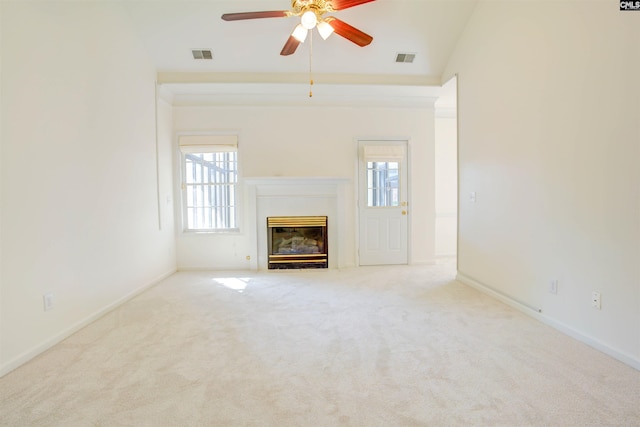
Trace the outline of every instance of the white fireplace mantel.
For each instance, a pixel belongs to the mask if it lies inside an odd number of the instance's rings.
[[[267,270],[267,235],[266,218],[272,216],[328,216],[327,228],[329,252],[329,268],[341,268],[345,266],[346,262],[345,238],[346,234],[346,210],[347,190],[350,179],[346,178],[326,177],[253,177],[244,179],[246,190],[247,213],[254,216],[254,221],[249,217],[249,224],[254,223],[249,228],[250,246],[255,250],[250,262],[250,269],[255,270]]]

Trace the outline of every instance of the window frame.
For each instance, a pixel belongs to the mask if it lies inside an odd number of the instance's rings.
[[[366,204],[367,208],[395,208],[400,206],[400,201],[402,197],[399,180],[402,173],[402,163],[394,159],[385,161],[375,160],[365,160],[366,175],[367,197]],[[390,185],[392,181],[392,176],[395,176],[396,186]],[[384,186],[381,186],[379,181],[382,176]],[[397,168],[391,168],[390,164],[395,164]],[[383,163],[383,168],[377,167]],[[395,171],[395,174],[390,174],[391,171]],[[368,166],[372,163],[373,167]],[[383,204],[380,204],[382,200]]]
[[[181,211],[182,232],[186,234],[209,234],[240,233],[241,213],[241,202],[242,198],[241,190],[240,158],[236,135],[181,135],[178,139],[178,145],[180,157],[180,175]],[[234,221],[233,227],[189,228],[189,218],[188,191],[195,185],[208,185],[203,178],[199,183],[189,183],[187,177],[187,160],[189,154],[220,153],[222,152],[235,152],[235,182],[222,182],[221,185],[230,185],[235,204],[232,204]]]

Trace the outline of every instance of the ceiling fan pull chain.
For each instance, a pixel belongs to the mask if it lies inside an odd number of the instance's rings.
[[[312,87],[314,83],[313,81],[312,66],[313,36],[313,31],[309,31],[310,33],[310,43],[309,48],[310,46],[309,55],[309,70],[310,86],[309,97],[311,98],[313,95],[312,91]]]

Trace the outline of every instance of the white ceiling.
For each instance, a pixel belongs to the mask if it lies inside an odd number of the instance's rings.
[[[333,15],[374,37],[370,46],[360,47],[335,34],[324,41],[315,31],[311,56],[309,38],[290,56],[279,56],[280,50],[300,18],[272,18],[227,22],[220,18],[222,13],[271,10],[289,10],[291,0],[212,0],[202,1],[180,0],[164,0],[158,1],[130,0],[122,3],[130,15],[134,26],[159,71],[159,79],[166,89],[185,102],[191,102],[196,97],[217,94],[217,101],[227,103],[234,99],[240,103],[254,95],[258,98],[278,94],[282,100],[290,100],[307,94],[311,58],[314,83],[314,98],[336,99],[342,97],[351,103],[356,98],[368,103],[379,91],[382,100],[415,103],[418,98],[434,96],[433,87],[440,86],[444,68],[477,0],[378,0],[337,12]],[[193,60],[191,49],[211,49],[214,60]],[[394,62],[397,53],[413,53],[417,56],[412,64]],[[411,93],[407,88],[418,89]]]

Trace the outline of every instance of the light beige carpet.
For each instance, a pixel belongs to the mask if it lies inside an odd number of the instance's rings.
[[[574,340],[454,280],[452,264],[431,266],[375,267],[338,271],[238,273],[204,272],[178,273],[117,309],[39,357],[0,379],[0,425],[5,426],[527,426],[640,426],[640,372]]]

